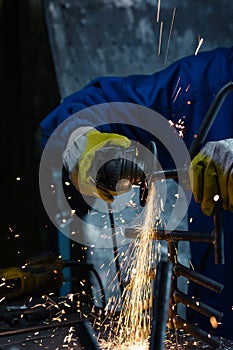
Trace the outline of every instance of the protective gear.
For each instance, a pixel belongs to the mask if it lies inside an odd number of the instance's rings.
[[[192,161],[190,169],[190,176],[193,182],[193,189],[194,199],[201,204],[202,211],[207,215],[211,215],[213,212],[215,204],[214,196],[218,194],[222,202],[223,208],[227,210],[233,211],[233,138],[214,142],[209,142],[205,145],[197,156]]]
[[[63,154],[63,162],[65,167],[68,171],[72,182],[76,188],[83,194],[90,195],[103,198],[106,202],[112,202],[114,198],[112,197],[120,193],[115,188],[111,190],[102,185],[98,186],[96,179],[98,170],[94,161],[97,151],[106,147],[112,146],[116,146],[116,153],[119,149],[125,149],[130,146],[131,142],[127,137],[112,133],[102,133],[93,128],[87,127],[79,128],[72,133],[69,139],[66,149]],[[114,157],[114,151],[111,157],[116,158],[117,156]],[[92,167],[94,163],[96,167]]]

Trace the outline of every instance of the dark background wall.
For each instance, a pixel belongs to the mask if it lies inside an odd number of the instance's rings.
[[[153,0],[71,0],[67,1],[33,0],[0,0],[0,76],[1,116],[0,120],[1,130],[1,201],[2,209],[0,217],[0,266],[8,266],[14,264],[20,264],[28,257],[50,248],[56,251],[56,234],[49,222],[40,199],[38,180],[38,167],[41,153],[39,123],[59,102],[61,98],[81,87],[94,77],[101,75],[125,75],[137,73],[149,73],[165,67],[175,60],[195,52],[200,38],[204,39],[200,51],[212,49],[218,46],[231,46],[233,35],[233,4],[231,0],[169,0],[161,1],[160,15],[157,22],[157,1]],[[159,44],[159,35],[163,27],[161,48]]]
[[[25,258],[38,253],[46,247],[50,241],[46,228],[48,221],[44,214],[43,207],[40,201],[38,182],[38,167],[40,156],[39,132],[38,127],[40,120],[59,102],[47,37],[45,23],[40,1],[27,1],[3,0],[0,2],[1,36],[0,45],[1,49],[0,62],[1,116],[0,120],[1,128],[1,203],[2,209],[0,217],[0,266],[7,266],[14,264],[21,264]]]

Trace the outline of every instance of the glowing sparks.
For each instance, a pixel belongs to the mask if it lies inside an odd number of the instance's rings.
[[[161,50],[162,39],[163,27],[163,23],[161,20],[160,27],[159,35],[158,48],[158,56],[160,56]]]
[[[197,55],[204,41],[204,39],[202,38],[200,38],[198,44],[197,49],[196,47],[195,55]]]
[[[173,101],[175,102],[176,101],[179,94],[181,90],[181,88],[180,86],[175,96]]]
[[[138,228],[138,235],[131,247],[130,253],[125,261],[126,265],[124,266],[126,274],[124,281],[124,288],[121,301],[117,298],[112,298],[108,303],[106,310],[111,309],[112,314],[115,314],[116,309],[120,307],[120,312],[118,320],[113,328],[115,330],[110,335],[107,340],[100,339],[101,347],[105,349],[113,350],[117,349],[122,350],[127,349],[134,350],[132,349],[144,350],[148,349],[151,325],[152,309],[152,281],[155,277],[156,271],[156,266],[158,259],[158,246],[154,244],[153,240],[155,223],[159,217],[158,208],[158,204],[156,200],[154,183],[151,187],[145,214],[143,225]]]
[[[185,90],[186,94],[189,90],[191,85],[189,83]],[[190,101],[187,101],[191,103],[187,103],[190,104],[192,103]]]
[[[100,342],[104,350],[147,350],[148,348],[148,343],[140,344],[136,344],[129,347],[129,345],[128,344],[114,345],[114,344],[110,346],[109,348],[105,342],[105,344],[101,342]]]
[[[174,90],[172,94],[172,99],[174,99],[174,97],[176,94],[176,92],[180,82],[180,77],[178,77]]]
[[[168,120],[169,124],[174,127],[175,127],[178,132],[179,136],[183,138],[184,137],[184,133],[186,129],[184,122],[185,121],[180,118],[178,121],[179,122],[175,122],[171,120]],[[184,116],[183,118],[185,118]]]
[[[161,20],[160,25],[159,35],[158,44],[158,56],[160,56],[161,49],[162,39],[163,27],[163,23]],[[158,0],[157,15],[157,23],[159,23],[160,13],[160,8],[161,4],[160,0]]]

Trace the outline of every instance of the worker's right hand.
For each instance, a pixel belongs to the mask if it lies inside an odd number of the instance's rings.
[[[63,154],[63,162],[65,167],[69,173],[70,178],[73,184],[78,191],[83,194],[96,197],[101,198],[107,202],[112,202],[115,195],[119,194],[115,190],[111,190],[103,186],[97,186],[96,181],[96,177],[97,173],[93,173],[93,164],[95,161],[97,151],[102,150],[107,147],[111,146],[116,147],[116,150],[120,148],[126,149],[130,146],[131,142],[127,137],[118,134],[110,133],[104,133],[100,132],[94,128],[88,127],[80,127],[71,134],[66,149]]]

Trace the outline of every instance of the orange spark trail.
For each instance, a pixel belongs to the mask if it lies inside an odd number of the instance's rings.
[[[122,305],[118,322],[117,323],[114,336],[109,337],[107,342],[101,340],[101,345],[103,349],[113,350],[115,349],[122,350],[126,349],[130,350],[137,349],[145,350],[148,349],[148,341],[151,327],[152,295],[152,282],[155,277],[156,271],[156,265],[159,259],[158,247],[154,244],[153,240],[155,223],[158,222],[159,215],[156,200],[155,187],[152,183],[150,190],[143,225],[138,228],[138,235],[134,242],[133,249],[130,256],[130,261],[126,263],[128,267],[127,276],[128,284],[124,289],[122,297]]]

